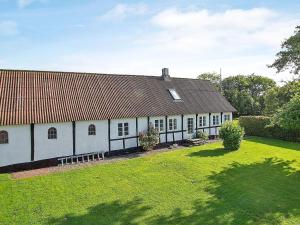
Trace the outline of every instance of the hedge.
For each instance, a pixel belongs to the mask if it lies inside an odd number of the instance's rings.
[[[245,134],[251,136],[270,137],[284,140],[300,142],[300,130],[290,130],[284,129],[275,125],[276,126],[270,126],[271,121],[271,117],[261,116],[241,116],[240,118],[239,116],[239,121],[240,125],[244,128],[245,132]]]

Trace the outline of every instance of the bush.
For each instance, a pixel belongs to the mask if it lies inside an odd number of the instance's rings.
[[[206,133],[202,131],[197,131],[195,134],[194,138],[200,139],[201,140],[205,142],[208,140],[208,136],[207,133]]]
[[[296,95],[277,112],[272,119],[272,124],[275,124],[285,129],[290,129],[288,130],[295,129],[300,130],[300,95]]]
[[[239,119],[239,123],[244,129],[246,134],[252,136],[268,136],[268,132],[265,127],[271,123],[271,119],[270,117],[262,116],[241,116]],[[260,135],[257,135],[258,134]]]
[[[143,132],[139,133],[139,138],[140,144],[145,151],[147,151],[153,149],[159,142],[159,134],[158,130],[157,130],[152,126],[150,126],[149,131],[145,132]]]
[[[261,116],[240,116],[239,121],[240,125],[244,128],[246,136],[247,135],[252,136],[269,137],[274,138],[291,141],[295,141],[300,142],[300,130],[298,129],[288,129],[282,128],[275,124],[271,124],[271,117]]]
[[[244,130],[243,128],[239,126],[239,124],[230,121],[226,121],[221,127],[219,133],[220,136],[223,140],[223,144],[225,149],[230,150],[238,150],[240,146],[241,141],[244,135]]]

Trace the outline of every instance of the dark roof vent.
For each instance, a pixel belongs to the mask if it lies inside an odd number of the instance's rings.
[[[162,79],[165,81],[170,81],[171,79],[170,75],[169,74],[169,69],[167,68],[163,68],[162,71]]]

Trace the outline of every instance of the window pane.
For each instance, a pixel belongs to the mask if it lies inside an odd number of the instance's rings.
[[[177,130],[177,119],[174,119],[174,130]]]
[[[164,120],[162,118],[160,121],[160,131],[164,131]]]
[[[201,115],[199,118],[199,126],[202,127],[203,125],[203,117]]]
[[[54,127],[48,129],[48,139],[57,139],[57,132],[56,128],[52,128]]]
[[[178,93],[177,93],[175,89],[169,89],[169,91],[172,96],[174,100],[181,100],[181,98]]]
[[[123,124],[122,123],[118,123],[118,136],[123,136]]]
[[[129,128],[128,123],[124,123],[124,135],[129,135]]]
[[[89,124],[88,131],[88,135],[96,135],[96,129],[95,125],[91,124],[90,126]]]
[[[207,126],[206,125],[206,116],[203,116],[203,127]]]
[[[188,131],[189,135],[191,133],[193,133],[193,118],[188,118],[187,124],[188,126]]]
[[[159,120],[155,120],[154,128],[158,130],[159,128]]]
[[[7,144],[8,142],[8,132],[6,131],[0,131],[0,144]]]
[[[173,130],[173,120],[171,119],[169,119],[169,130]]]

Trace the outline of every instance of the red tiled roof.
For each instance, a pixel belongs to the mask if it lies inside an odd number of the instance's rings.
[[[171,81],[164,81],[158,76],[119,75],[105,74],[79,73],[35,71],[11,70],[0,70],[0,125],[6,125],[73,121],[139,117],[150,116],[157,116],[213,112],[229,112],[235,110],[226,100],[221,94],[214,90],[210,82],[196,79],[171,78]],[[169,88],[175,88],[183,101],[174,101],[168,91]]]

